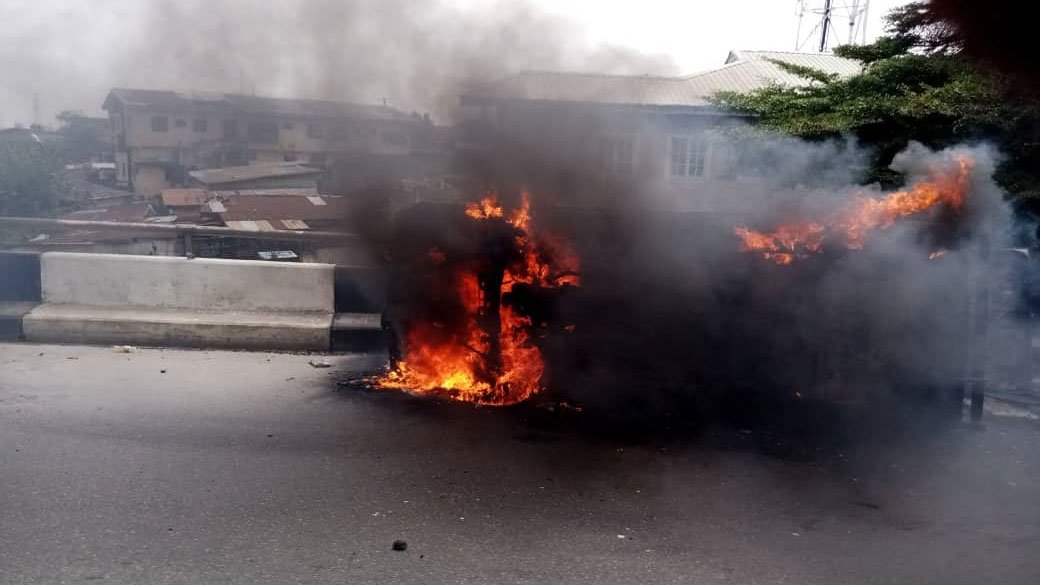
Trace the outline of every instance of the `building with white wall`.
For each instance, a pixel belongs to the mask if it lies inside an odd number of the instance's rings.
[[[563,170],[550,178],[562,198],[579,189],[592,190],[600,203],[604,192],[637,184],[649,201],[657,200],[661,207],[691,211],[743,211],[742,206],[756,199],[747,194],[768,189],[736,145],[724,130],[747,121],[712,105],[712,97],[722,91],[745,92],[775,84],[804,85],[809,81],[784,69],[775,61],[811,68],[842,77],[859,73],[862,63],[828,54],[751,51],[732,51],[723,66],[688,76],[670,77],[561,72],[521,72],[461,97],[465,117],[462,144],[476,152],[509,151],[496,159],[515,157],[517,165],[524,165],[526,156],[533,176],[546,160],[560,161]],[[583,171],[581,182],[569,175],[574,168]]]

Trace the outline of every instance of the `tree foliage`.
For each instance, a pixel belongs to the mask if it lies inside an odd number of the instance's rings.
[[[0,143],[0,215],[13,216],[35,216],[52,214],[56,207],[58,196],[58,176],[62,163],[61,152],[50,144],[18,141]]]
[[[753,116],[764,129],[816,140],[853,135],[860,143],[874,149],[875,159],[862,181],[892,185],[902,178],[887,169],[894,155],[915,140],[937,149],[961,142],[991,141],[1007,156],[998,172],[998,181],[1017,198],[1040,200],[1040,114],[1035,96],[1020,93],[1008,80],[981,68],[960,54],[961,41],[955,28],[938,18],[926,2],[912,2],[887,14],[887,34],[871,45],[839,47],[835,53],[864,63],[861,74],[841,79],[800,67],[781,65],[788,71],[806,78],[809,82],[800,87],[775,85],[744,94],[727,92],[715,96],[716,104]]]

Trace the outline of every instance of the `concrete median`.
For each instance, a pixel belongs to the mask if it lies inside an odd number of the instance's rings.
[[[334,269],[333,265],[274,263],[259,261],[48,252],[41,255],[42,304],[24,317],[22,324],[26,340],[40,342],[120,344],[257,349],[286,349],[329,350],[334,309]]]

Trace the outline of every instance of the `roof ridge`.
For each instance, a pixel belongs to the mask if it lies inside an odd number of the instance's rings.
[[[576,76],[625,79],[653,79],[673,81],[681,81],[686,78],[681,75],[672,76],[645,74],[630,74],[608,73],[562,70],[552,70],[524,69],[513,75],[540,74],[559,76]]]
[[[784,50],[750,49],[743,49],[741,50],[736,50],[737,53],[773,53],[797,55],[820,56],[832,56],[841,58],[845,58],[837,55],[832,51],[824,52],[789,51]]]
[[[749,61],[739,59],[732,62],[728,63],[709,69],[704,70],[681,77],[683,81],[691,80],[709,74],[714,73],[740,65],[743,65],[749,63]]]
[[[163,89],[124,87],[112,87],[109,93],[136,92],[145,92],[155,94],[171,95],[182,99],[191,100],[192,94],[215,96],[220,96],[224,98],[238,98],[268,100],[291,102],[302,102],[341,105],[390,111],[400,111],[388,105],[322,98],[308,97],[286,97],[282,96],[249,94],[221,91],[204,90],[192,88],[186,89]]]

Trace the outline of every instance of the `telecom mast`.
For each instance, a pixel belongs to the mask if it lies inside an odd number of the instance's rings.
[[[798,27],[795,51],[815,50],[821,52],[826,52],[833,46],[845,44],[861,44],[866,42],[867,22],[869,11],[869,0],[797,0]],[[814,25],[803,35],[803,30],[808,23]]]

